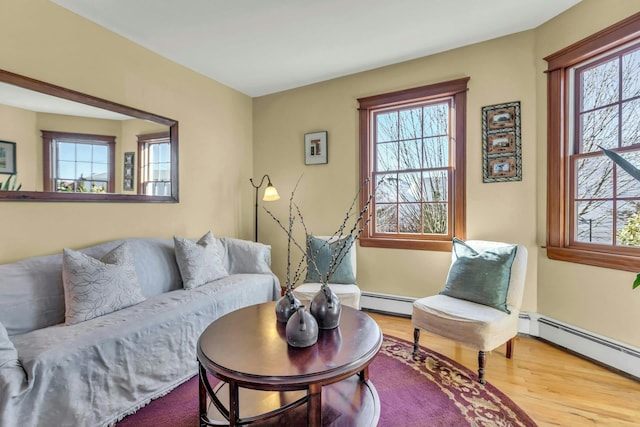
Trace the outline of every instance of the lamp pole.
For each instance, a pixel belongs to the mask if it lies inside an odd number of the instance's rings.
[[[250,184],[254,187],[255,191],[255,212],[254,241],[257,242],[258,240],[258,195],[259,189],[263,184],[265,179],[267,179],[267,184],[263,198],[264,201],[274,201],[279,199],[280,197],[276,189],[272,184],[268,175],[269,174],[265,174],[260,181],[258,185],[254,184],[253,178],[250,178]]]

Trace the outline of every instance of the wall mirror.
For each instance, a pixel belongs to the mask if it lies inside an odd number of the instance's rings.
[[[5,184],[10,177],[10,187],[0,192],[0,201],[144,202],[162,202],[177,203],[179,199],[178,172],[178,121],[2,70],[0,70],[0,144],[0,171],[0,182]],[[19,191],[10,191],[15,184],[21,184]]]

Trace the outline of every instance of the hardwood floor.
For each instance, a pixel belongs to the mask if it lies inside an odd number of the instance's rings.
[[[486,379],[513,400],[541,426],[640,426],[640,382],[616,373],[537,339],[526,336],[518,336],[515,340],[513,359],[505,358],[505,345],[488,354],[487,358]],[[462,346],[449,340],[421,331],[420,345],[436,351],[460,363],[477,373],[477,351]],[[383,332],[413,342],[413,330],[410,319],[370,312],[366,312],[380,325]]]

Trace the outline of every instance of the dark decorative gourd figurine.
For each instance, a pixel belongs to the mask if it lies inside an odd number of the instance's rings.
[[[277,302],[275,308],[277,321],[282,323],[286,323],[292,315],[297,309],[301,304],[299,300],[294,296],[292,290],[288,287],[284,294]]]
[[[330,288],[327,284],[322,284],[320,291],[315,295],[310,304],[310,311],[317,321],[319,329],[331,329],[335,328],[339,325],[341,310],[341,304],[338,297]]]
[[[286,334],[288,345],[295,347],[308,347],[316,343],[318,338],[318,324],[315,319],[306,309],[304,305],[300,305],[290,317],[286,326]]]

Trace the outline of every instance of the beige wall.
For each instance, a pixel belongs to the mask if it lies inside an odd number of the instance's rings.
[[[538,253],[539,260],[538,283],[538,311],[542,314],[617,340],[640,347],[640,290],[632,290],[631,285],[636,275],[632,273],[551,260],[546,257],[545,249],[539,248]],[[536,236],[541,247],[546,240],[546,77],[544,73],[547,64],[542,58],[640,11],[640,3],[636,0],[584,0],[575,7],[537,29],[535,55],[536,66],[537,120],[537,150],[538,154],[537,177],[538,186],[537,207],[538,219]]]
[[[530,31],[433,56],[298,89],[254,99],[254,175],[269,173],[273,182],[284,197],[290,192],[299,176],[303,175],[296,197],[305,214],[305,220],[314,234],[332,234],[341,223],[345,211],[358,188],[358,127],[357,98],[469,76],[467,130],[467,238],[512,241],[526,245],[533,255],[530,259],[524,305],[525,310],[537,311],[536,204],[536,149],[535,100],[534,33]],[[439,252],[358,247],[358,282],[363,290],[403,296],[418,297],[436,293],[442,288],[448,270],[450,253]],[[511,101],[522,101],[523,180],[518,182],[482,184],[481,133],[481,106]],[[328,130],[328,165],[305,166],[303,158],[303,139],[306,132]],[[261,238],[274,246],[274,269],[282,279],[285,273],[286,237],[263,212],[261,218]],[[266,205],[282,218],[286,218],[286,200]]]
[[[253,192],[247,178],[269,173],[284,199],[267,205],[281,218],[286,218],[286,199],[299,176],[303,175],[297,197],[311,231],[320,235],[336,230],[358,187],[357,98],[461,77],[470,76],[467,123],[467,238],[506,240],[526,244],[530,253],[524,308],[640,347],[640,292],[629,290],[634,274],[547,260],[541,247],[545,242],[546,154],[546,82],[542,57],[640,10],[637,0],[585,0],[569,11],[537,29],[413,61],[252,100],[246,96],[170,62],[71,13],[46,0],[3,0],[0,18],[0,68],[176,119],[180,124],[180,204],[132,204],[0,202],[0,215],[4,227],[0,244],[0,262],[8,262],[28,256],[58,252],[62,247],[79,247],[111,239],[132,236],[198,236],[211,228],[217,234],[251,239],[253,230]],[[363,290],[416,297],[439,292],[446,275],[449,253],[443,252],[358,248],[358,278]],[[480,107],[515,100],[522,102],[523,182],[483,184],[481,170]],[[319,130],[329,131],[329,164],[305,167],[303,159],[303,134]],[[273,268],[283,278],[286,239],[264,212],[260,212],[260,239],[274,246]],[[24,159],[35,154],[18,150],[18,172],[30,170]],[[20,141],[31,136],[14,133],[8,140]],[[10,128],[0,117],[0,126]],[[19,119],[35,121],[35,117]]]
[[[640,346],[640,291],[631,292],[633,274],[548,260],[542,247],[545,241],[546,152],[546,79],[542,57],[638,11],[640,3],[634,0],[613,1],[585,0],[576,7],[537,29],[412,61],[255,99],[254,104],[254,176],[269,173],[284,199],[279,202],[265,204],[281,218],[287,218],[287,196],[300,175],[302,180],[296,196],[311,231],[317,234],[332,233],[341,222],[345,211],[358,187],[358,129],[357,98],[469,76],[467,127],[467,238],[501,240],[525,244],[529,251],[528,275],[523,306],[524,311],[536,312],[636,346]],[[418,297],[436,293],[442,288],[449,262],[449,253],[358,247],[358,281],[364,291]],[[480,116],[482,106],[521,100],[522,117],[523,182],[482,184]],[[303,158],[303,134],[319,130],[328,130],[329,161],[327,165],[304,166]],[[260,217],[261,238],[274,246],[274,269],[281,279],[285,276],[286,236],[262,211]]]
[[[19,108],[10,107],[5,105],[0,105],[0,140],[12,142],[16,143],[16,153],[20,153],[16,157],[16,166],[17,176],[13,179],[22,184],[24,189],[29,189],[42,188],[42,177],[41,167],[36,167],[42,164],[41,156],[36,148],[39,137],[36,131],[37,113]],[[9,176],[7,175],[0,175],[0,182],[4,183]],[[38,169],[40,172],[38,176]]]
[[[46,0],[3,0],[0,15],[0,68],[40,80],[178,120],[180,141],[180,204],[66,203],[0,202],[0,215],[3,227],[0,243],[0,262],[8,262],[33,255],[55,253],[66,247],[76,248],[116,238],[136,236],[153,236],[169,238],[174,235],[198,237],[211,228],[216,235],[252,238],[252,192],[248,180],[252,172],[252,103],[251,98],[162,58]],[[28,153],[18,150],[18,166],[20,171]]]

